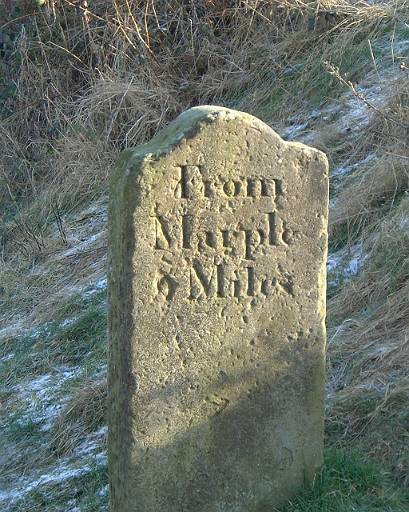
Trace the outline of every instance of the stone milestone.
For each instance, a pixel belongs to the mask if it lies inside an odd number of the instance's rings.
[[[284,142],[270,127],[248,114],[213,106],[195,107],[183,113],[149,143],[123,153],[112,176],[109,226],[110,236],[109,317],[110,351],[109,376],[109,468],[112,512],[258,512],[269,510],[294,495],[303,483],[311,481],[322,463],[325,318],[325,265],[327,250],[328,167],[326,157],[319,151],[297,143]]]

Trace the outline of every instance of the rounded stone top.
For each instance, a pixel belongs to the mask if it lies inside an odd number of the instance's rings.
[[[191,139],[200,132],[205,125],[233,122],[240,123],[250,126],[257,130],[262,134],[268,135],[272,140],[276,140],[278,144],[284,145],[290,147],[295,150],[317,153],[324,155],[318,150],[297,142],[289,142],[285,141],[268,125],[254,116],[248,113],[214,105],[203,105],[190,108],[182,113],[174,120],[157,133],[148,143],[131,148],[124,152],[124,156],[128,161],[128,165],[143,160],[150,160],[168,154],[185,139]]]

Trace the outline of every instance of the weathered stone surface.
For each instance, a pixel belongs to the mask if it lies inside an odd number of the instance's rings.
[[[264,123],[247,114],[210,106],[190,109],[146,145],[123,153],[112,179],[110,215],[110,263],[109,302],[110,362],[109,374],[110,404],[109,458],[112,512],[252,512],[267,510],[293,495],[305,481],[310,480],[322,462],[325,313],[325,265],[327,245],[327,162],[323,153],[300,144],[285,142]]]

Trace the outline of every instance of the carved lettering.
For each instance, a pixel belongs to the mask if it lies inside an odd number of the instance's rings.
[[[265,237],[263,230],[244,230],[245,234],[245,258],[249,260],[254,260],[256,251],[259,246],[263,245]]]
[[[254,296],[255,294],[255,271],[253,267],[248,267],[246,268],[247,272],[247,295],[250,296]]]
[[[223,183],[223,191],[226,196],[231,197],[235,197],[239,196],[242,189],[242,183],[238,180],[229,180]]]
[[[155,226],[155,250],[186,254],[186,279],[191,289],[185,292],[191,300],[226,299],[253,297],[265,298],[275,293],[294,294],[292,281],[281,275],[258,276],[257,261],[259,257],[279,248],[285,248],[288,243],[293,243],[294,236],[291,230],[282,219],[282,212],[278,213],[282,207],[275,205],[276,198],[285,194],[282,180],[267,177],[253,176],[226,178],[209,174],[204,164],[196,165],[182,165],[177,168],[177,184],[174,190],[175,201],[180,200],[183,208],[159,214],[156,207],[154,220]],[[202,225],[188,205],[199,199],[210,199],[231,205],[237,200],[241,205],[259,198],[263,210],[252,218],[238,218],[233,225],[223,225],[223,214],[220,223],[216,220],[213,226]],[[176,293],[182,293],[182,289],[178,290],[179,284],[173,276],[163,271],[157,281],[158,297],[163,297],[170,302]],[[266,205],[272,209],[266,211]],[[214,264],[210,262],[214,256]],[[218,261],[222,256],[223,262]]]
[[[205,234],[205,240],[207,245],[212,248],[216,248],[217,244],[217,240],[216,233],[215,233],[212,231],[206,231]]]
[[[148,144],[123,153],[112,175],[109,227],[110,263],[109,288],[110,382],[112,394],[110,452],[112,509],[133,512],[243,512],[280,507],[283,499],[298,491],[302,475],[308,484],[322,465],[325,325],[325,259],[327,246],[328,168],[324,155],[314,148],[282,140],[270,127],[247,114],[210,105],[189,110]]]
[[[182,165],[178,167],[178,181],[174,193],[175,198],[191,200],[197,198],[213,198],[217,194],[222,197],[231,198],[255,198],[270,197],[275,202],[276,196],[283,196],[283,187],[282,180],[257,176],[243,177],[232,179],[226,179],[219,177],[211,178],[207,176],[203,165]]]
[[[234,297],[239,298],[241,297],[241,282],[236,272],[234,277],[235,277],[233,281],[233,293]]]
[[[223,264],[219,264],[218,266],[217,264],[217,293],[218,297],[226,297],[225,282],[225,270]]]
[[[214,185],[212,181],[210,180],[203,180],[204,190],[204,196],[208,198],[213,198],[215,193],[214,189]]]
[[[158,294],[163,296],[167,301],[172,301],[176,291],[178,284],[175,278],[169,274],[165,274],[159,278],[157,282],[157,286]]]
[[[225,247],[231,248],[230,231],[228,230],[222,230],[223,244],[224,248]]]
[[[194,260],[190,273],[190,300],[220,298],[267,297],[277,293],[284,293],[288,295],[293,295],[293,286],[291,277],[287,275],[283,276],[279,273],[270,277],[257,276],[257,269],[253,266],[249,266],[227,273],[226,270],[226,264],[222,263],[216,264],[210,268],[204,268],[199,260]]]
[[[247,187],[247,197],[270,197],[274,198],[278,195],[282,195],[282,184],[281,180],[270,179],[262,177],[250,177],[246,179]]]
[[[193,217],[187,214],[182,216],[182,236],[183,240],[182,245],[184,249],[191,249],[192,247],[192,241]]]
[[[205,270],[199,260],[194,260],[193,265],[190,271],[190,299],[196,299],[203,295],[207,297],[214,295],[214,268],[211,269],[210,275],[207,275]]]
[[[173,242],[174,242],[170,233],[170,226],[168,221],[160,216],[155,217],[155,236],[156,234],[155,243],[155,248],[161,250],[165,250],[169,249],[173,247]]]
[[[202,183],[201,175],[200,170],[200,166],[192,165],[184,165],[179,167],[180,178],[175,191],[175,197],[183,199],[192,199],[196,195],[197,191],[197,186],[199,182]]]

